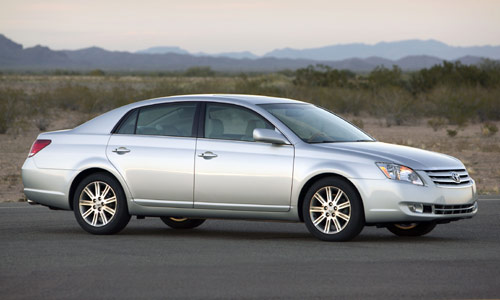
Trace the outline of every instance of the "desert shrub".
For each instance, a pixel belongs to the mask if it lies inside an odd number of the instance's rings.
[[[347,87],[350,81],[355,78],[355,74],[351,71],[347,70],[338,70],[322,64],[318,64],[315,66],[311,65],[307,67],[296,70],[295,74],[295,78],[293,81],[294,85],[305,86],[332,87]]]
[[[83,112],[84,113],[91,113],[103,110],[98,106],[102,103],[101,92],[99,88],[92,88],[82,85],[69,82],[52,90],[48,96],[53,104],[57,107],[64,109]]]
[[[370,72],[367,78],[371,88],[377,88],[389,86],[397,87],[399,86],[403,86],[402,74],[402,70],[398,66],[394,65],[392,69],[388,69],[382,66],[377,66],[374,70]]]
[[[495,135],[498,131],[498,127],[493,123],[487,122],[483,124],[481,128],[481,132],[483,136],[487,136],[487,137]]]
[[[89,73],[90,76],[103,76],[107,74],[102,70],[100,69],[93,69],[95,70],[91,70]]]
[[[372,95],[370,91],[364,90],[358,90],[346,88],[329,88],[325,89],[321,96],[320,100],[318,104],[325,107],[338,113],[352,114],[357,115],[362,111],[367,111],[367,109],[370,105]]]
[[[258,95],[279,96],[283,96],[282,86],[279,84],[277,84],[281,77],[270,75],[263,75],[261,76],[256,76],[252,77],[244,76],[240,76],[236,81],[234,85],[234,89],[229,89],[228,93],[229,92],[233,92],[239,94],[254,94]]]
[[[50,124],[51,123],[49,118],[47,116],[39,115],[34,119],[34,123],[37,128],[41,131],[43,131],[47,130],[47,129]]]
[[[479,68],[488,74],[488,85],[486,86],[493,87],[493,86],[498,87],[500,84],[500,61],[496,60],[487,59],[483,59],[482,63],[479,66]]]
[[[102,96],[103,100],[103,104],[102,106],[103,110],[107,110],[125,105],[135,101],[136,100],[140,100],[139,92],[135,89],[125,84],[121,83],[107,90],[103,91],[103,95]]]
[[[429,119],[427,123],[434,131],[437,131],[443,127],[447,124],[446,120],[440,117],[435,117],[430,119]]]
[[[78,71],[69,70],[57,69],[50,72],[49,73],[49,74],[59,76],[73,76],[82,75],[82,72]]]
[[[447,135],[450,137],[455,137],[457,135],[458,131],[456,130],[451,129],[447,129]]]
[[[387,126],[407,124],[414,120],[418,117],[418,112],[414,110],[414,99],[406,90],[397,87],[387,88],[376,90],[368,108],[368,111],[374,116],[385,119]]]
[[[354,119],[350,120],[350,122],[359,128],[363,129],[364,127],[364,123],[362,119]]]
[[[479,67],[474,65],[463,65],[459,62],[452,63],[444,61],[442,65],[436,65],[428,69],[423,69],[411,74],[409,81],[409,86],[412,92],[416,93],[427,92],[439,85],[445,85],[450,87],[479,86],[487,88],[494,87],[498,87],[500,83],[500,67],[498,64],[491,61],[484,61],[482,66]]]
[[[491,88],[487,89],[475,88],[474,93],[478,100],[478,104],[475,109],[474,113],[482,122],[490,120],[500,120],[500,87],[496,88]]]
[[[22,90],[6,88],[7,89],[0,89],[0,134],[6,133],[8,129],[16,126],[16,122],[23,110],[26,95]]]
[[[481,104],[480,96],[476,93],[475,88],[452,88],[441,86],[434,89],[426,95],[427,104],[425,113],[428,115],[432,115],[446,118],[450,124],[465,126],[467,122],[477,116],[478,109]]]
[[[189,77],[211,77],[215,76],[215,71],[213,71],[210,67],[206,66],[201,66],[197,67],[193,67],[189,68],[184,72],[184,76]]]

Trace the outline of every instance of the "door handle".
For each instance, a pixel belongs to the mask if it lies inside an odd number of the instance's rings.
[[[116,153],[120,155],[125,154],[130,152],[130,150],[125,147],[120,147],[118,148],[117,148],[111,151],[115,153]]]
[[[201,157],[205,159],[211,159],[217,157],[218,155],[212,152],[208,151],[205,152],[200,154],[199,153],[198,157]]]

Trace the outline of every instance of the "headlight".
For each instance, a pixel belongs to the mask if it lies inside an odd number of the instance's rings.
[[[414,184],[419,185],[424,185],[423,182],[416,172],[410,168],[400,165],[392,163],[376,163],[376,164],[386,177],[390,179],[404,181]]]

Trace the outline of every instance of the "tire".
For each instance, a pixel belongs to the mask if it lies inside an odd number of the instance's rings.
[[[160,217],[161,220],[168,226],[175,229],[192,229],[197,227],[204,223],[206,219],[193,219],[178,217]]]
[[[422,236],[427,234],[431,232],[436,226],[436,222],[423,222],[419,223],[401,223],[391,224],[387,226],[387,229],[394,234],[398,236],[414,237],[418,236]]]
[[[114,177],[104,173],[94,173],[84,178],[77,186],[73,199],[73,210],[77,221],[84,230],[90,233],[100,235],[106,235],[118,233],[127,225],[131,217],[128,212],[126,197],[120,184]]]
[[[317,238],[324,241],[347,241],[352,239],[360,233],[365,224],[364,213],[362,202],[356,190],[347,181],[334,177],[328,177],[318,181],[311,186],[305,196],[302,207],[303,216],[305,224],[310,233]]]

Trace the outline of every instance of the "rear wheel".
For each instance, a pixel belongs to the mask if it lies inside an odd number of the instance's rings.
[[[168,226],[175,229],[190,229],[195,228],[199,226],[205,222],[205,219],[192,219],[181,217],[160,217],[161,220]]]
[[[348,183],[341,179],[331,177],[322,179],[312,185],[305,197],[302,208],[305,224],[311,234],[321,240],[328,241],[347,241],[357,236],[361,231],[364,225],[364,214],[361,200],[354,188]]]
[[[435,228],[437,224],[434,222],[423,222],[419,223],[398,223],[392,224],[387,226],[387,229],[394,234],[400,236],[422,236],[431,232]]]
[[[76,219],[80,226],[89,233],[103,235],[116,233],[122,230],[128,223],[131,217],[128,212],[126,198],[118,181],[110,175],[103,173],[96,173],[88,176],[81,181],[76,190],[73,200],[73,208]]]

